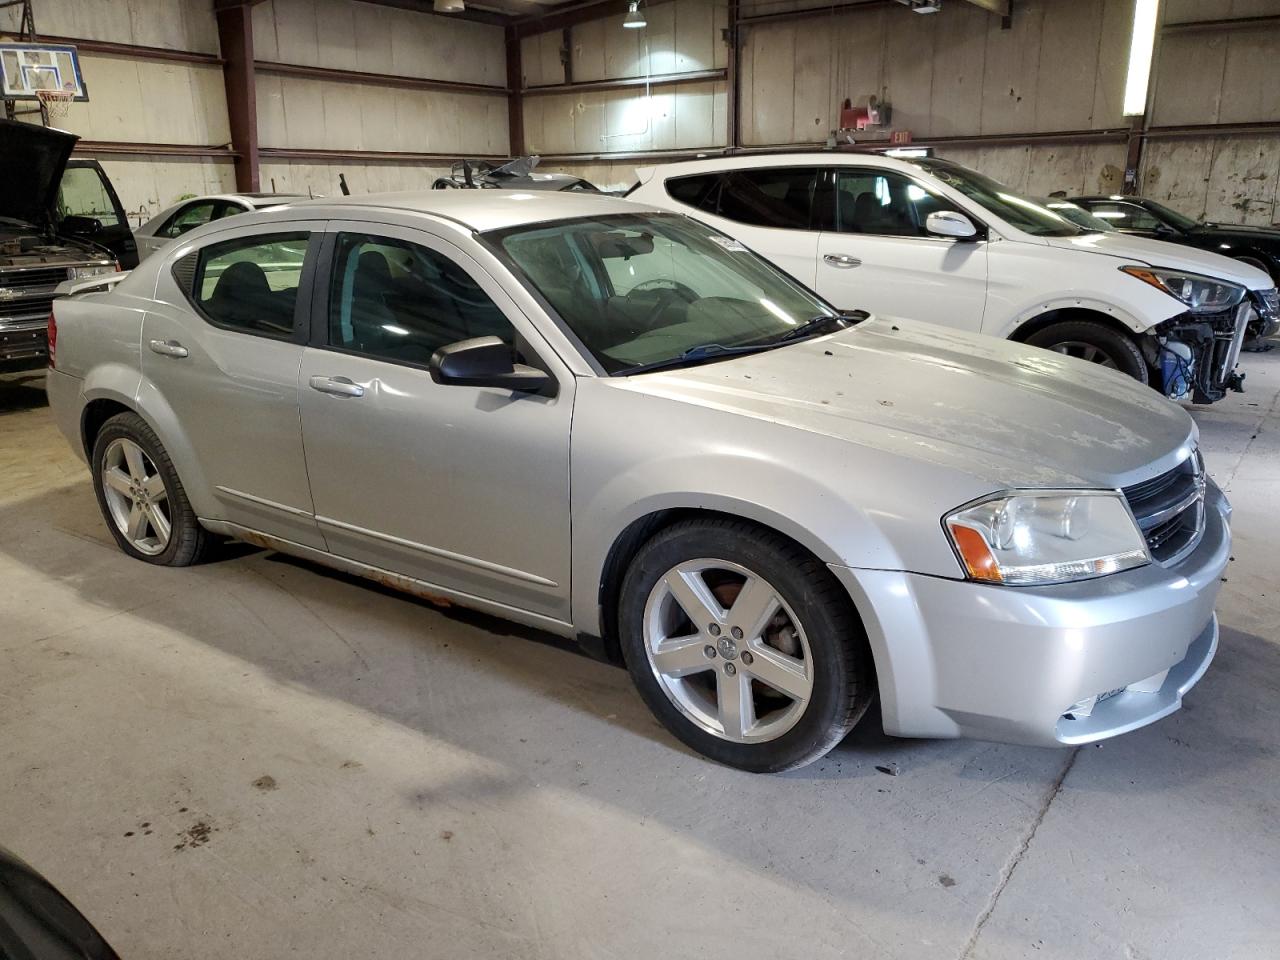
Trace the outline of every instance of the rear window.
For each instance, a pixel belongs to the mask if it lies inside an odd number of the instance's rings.
[[[814,230],[813,215],[814,201],[819,179],[819,169],[815,167],[768,167],[754,170],[737,170],[675,178],[665,181],[668,194],[679,202],[742,224],[784,229]]]

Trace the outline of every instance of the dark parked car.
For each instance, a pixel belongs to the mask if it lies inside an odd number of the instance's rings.
[[[81,912],[47,880],[26,863],[0,846],[0,960],[119,960],[118,956]]]
[[[65,132],[10,120],[0,120],[0,377],[29,374],[46,368],[48,355],[47,325],[56,286],[66,281],[114,273],[119,269],[116,254],[92,238],[103,232],[99,218],[69,213],[59,204],[69,157],[77,137]]]
[[[1280,284],[1280,229],[1242,225],[1231,225],[1197,221],[1153,200],[1132,196],[1111,195],[1071,198],[1071,202],[1083,208],[1096,217],[1105,220],[1121,232],[1195,247],[1234,258],[1263,270]],[[1274,319],[1249,332],[1255,336],[1271,336],[1280,326],[1280,320]]]

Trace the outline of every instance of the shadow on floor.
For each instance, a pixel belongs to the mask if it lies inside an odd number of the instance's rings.
[[[44,373],[40,371],[37,377],[19,380],[0,380],[0,416],[11,413],[22,412],[47,407],[48,403],[43,384]]]

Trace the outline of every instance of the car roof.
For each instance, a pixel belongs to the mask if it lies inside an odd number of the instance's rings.
[[[291,210],[315,210],[317,216],[342,216],[343,211],[359,213],[376,209],[388,209],[435,216],[450,220],[479,232],[537,223],[582,217],[643,213],[670,213],[645,205],[604,195],[585,192],[532,191],[478,189],[460,190],[425,190],[318,199],[288,204]]]
[[[660,179],[713,171],[804,165],[827,166],[853,165],[893,170],[918,176],[922,171],[908,160],[865,151],[822,150],[813,149],[797,151],[754,151],[730,155],[712,156],[663,164],[638,166],[637,171],[638,178],[643,184],[656,176]]]

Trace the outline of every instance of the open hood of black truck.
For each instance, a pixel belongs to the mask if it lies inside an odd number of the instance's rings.
[[[0,216],[21,220],[39,226],[47,226],[51,222],[58,192],[67,162],[78,137],[66,132],[13,120],[0,119]]]

